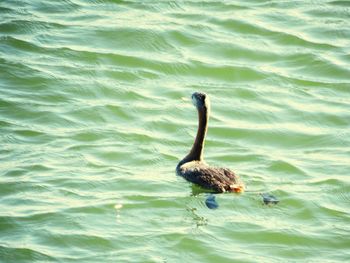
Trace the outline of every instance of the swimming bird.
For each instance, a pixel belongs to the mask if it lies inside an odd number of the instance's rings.
[[[237,175],[229,169],[225,168],[210,167],[203,159],[203,154],[205,139],[208,127],[209,114],[210,110],[210,104],[209,97],[206,93],[196,92],[192,94],[192,101],[198,112],[198,128],[196,138],[190,151],[178,164],[176,168],[177,174],[183,177],[188,181],[215,192],[217,193],[230,192],[240,192],[244,191],[244,186]]]

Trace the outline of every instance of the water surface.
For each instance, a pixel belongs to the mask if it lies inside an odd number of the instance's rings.
[[[0,226],[0,262],[344,262],[350,260],[349,168],[350,146],[350,5],[348,1],[139,1],[108,0],[15,1],[0,1]],[[241,195],[225,194],[215,196],[220,208],[212,211],[205,206],[206,194],[175,175],[175,165],[189,150],[196,132],[197,115],[189,99],[194,90],[210,94],[212,108],[205,154],[207,163],[232,168],[245,182],[248,191]],[[264,206],[260,193],[271,193],[281,201],[276,205]]]

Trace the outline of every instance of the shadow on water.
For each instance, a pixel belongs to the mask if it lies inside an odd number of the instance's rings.
[[[210,209],[217,209],[219,208],[219,204],[216,199],[216,196],[220,194],[225,194],[223,193],[216,193],[215,191],[211,191],[203,188],[199,186],[192,184],[192,196],[199,196],[204,194],[205,196],[205,200],[204,202],[206,206]],[[276,205],[278,204],[280,200],[274,195],[270,193],[265,192],[263,193],[249,191],[245,193],[259,195],[261,198],[262,204],[267,205]],[[225,193],[228,194],[233,194],[231,193]]]

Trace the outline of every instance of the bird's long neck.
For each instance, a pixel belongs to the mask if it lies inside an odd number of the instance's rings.
[[[183,160],[187,162],[192,161],[202,161],[203,159],[204,142],[207,131],[209,115],[209,110],[206,106],[202,108],[198,108],[198,128],[196,137],[194,143],[190,152]]]

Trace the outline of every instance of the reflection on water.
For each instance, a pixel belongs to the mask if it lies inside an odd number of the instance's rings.
[[[192,216],[193,221],[196,226],[197,227],[206,226],[208,223],[208,219],[204,218],[206,217],[200,216],[196,213],[197,208],[189,208],[189,207],[185,210],[187,210],[190,216],[191,218]]]
[[[152,2],[103,0],[95,1],[68,0],[50,1],[25,0],[20,2],[0,1],[0,190],[1,262],[116,262],[287,262],[291,261],[332,262],[349,260],[348,191],[350,184],[348,177],[350,76],[349,68],[350,26],[348,1],[212,1]],[[234,169],[246,184],[247,191],[241,195],[227,194],[215,195],[220,208],[212,210],[205,205],[206,193],[174,175],[175,166],[192,144],[197,124],[196,112],[187,100],[195,90],[210,94],[212,107],[205,153],[207,163]],[[276,205],[264,205],[260,193],[269,193],[281,201]]]

